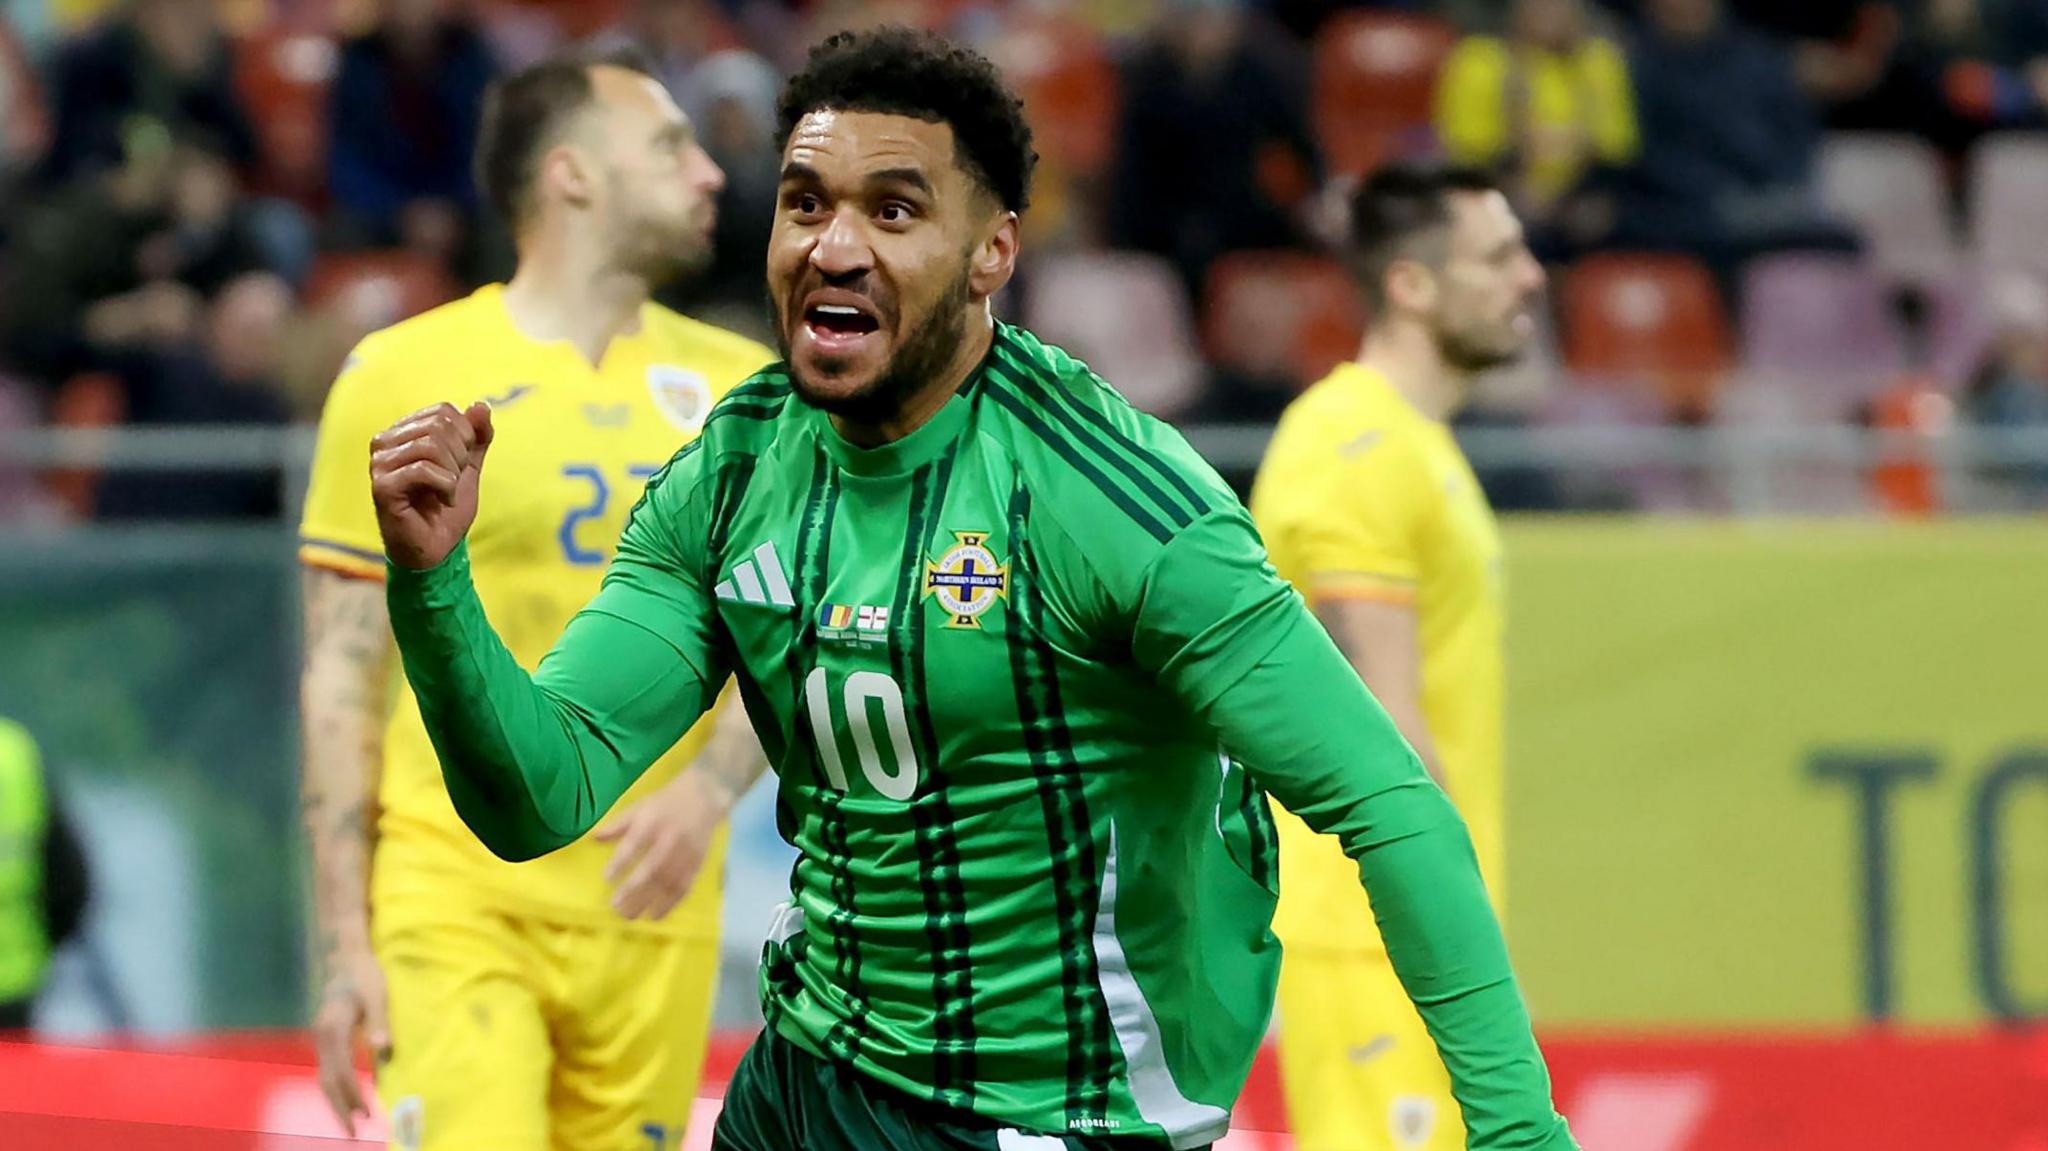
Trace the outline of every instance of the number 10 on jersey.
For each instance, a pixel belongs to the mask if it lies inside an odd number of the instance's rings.
[[[841,713],[867,780],[883,797],[905,802],[914,795],[920,774],[900,687],[887,675],[871,671],[856,671],[846,676],[840,695]],[[827,669],[818,667],[807,677],[804,694],[808,721],[828,781],[841,792],[850,789],[838,735],[840,725],[833,713],[833,694]],[[874,720],[879,711],[894,769],[884,763],[885,751],[877,737]]]

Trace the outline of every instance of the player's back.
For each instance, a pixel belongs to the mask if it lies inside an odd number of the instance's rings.
[[[1157,574],[1168,549],[1233,543],[1255,572],[1257,544],[1237,500],[1173,431],[1133,410],[1078,363],[1020,331],[999,325],[994,351],[960,394],[911,436],[870,451],[848,446],[775,370],[740,388],[714,414],[703,440],[661,480],[648,507],[678,545],[710,540],[699,577],[717,600],[720,627],[763,742],[781,775],[781,828],[802,851],[763,969],[768,1019],[781,1035],[902,1089],[1035,1130],[1215,1139],[1263,1032],[1279,956],[1268,931],[1278,854],[1262,796],[1185,701],[1222,688],[1174,681],[1158,627],[1201,633],[1254,604],[1216,603]]]
[[[1448,427],[1416,410],[1379,373],[1348,363],[1306,391],[1284,412],[1255,481],[1251,507],[1276,569],[1312,600],[1361,599],[1413,606],[1422,661],[1422,708],[1454,800],[1467,821],[1496,905],[1504,891],[1501,714],[1503,692],[1500,551],[1496,525],[1479,485]],[[1290,878],[1275,925],[1288,945],[1377,950],[1380,942],[1350,860],[1284,812],[1279,818]]]
[[[384,562],[367,483],[367,447],[371,436],[414,411],[441,401],[491,403],[496,434],[470,550],[478,593],[511,653],[530,669],[547,652],[575,612],[595,593],[628,512],[649,475],[698,431],[716,398],[772,357],[754,342],[650,304],[641,310],[639,330],[616,339],[596,366],[565,341],[533,341],[513,325],[497,285],[365,338],[334,385],[323,418],[302,535],[304,561],[351,575],[380,579]],[[401,683],[385,735],[375,890],[381,906],[409,906],[429,915],[450,879],[476,884],[502,903],[559,919],[622,923],[606,906],[605,848],[587,841],[516,870],[491,856],[456,817],[414,700]],[[705,884],[665,925],[714,932],[715,885]],[[626,802],[671,777],[701,742],[699,730],[652,770]]]

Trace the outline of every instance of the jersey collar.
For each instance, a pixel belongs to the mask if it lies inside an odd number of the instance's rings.
[[[860,476],[892,476],[908,474],[936,459],[964,431],[973,414],[974,402],[989,357],[985,357],[951,398],[930,420],[907,436],[875,448],[864,449],[847,442],[832,425],[829,416],[821,409],[809,408],[807,414],[816,429],[817,438],[826,453],[843,471]],[[989,355],[996,345],[992,340]]]

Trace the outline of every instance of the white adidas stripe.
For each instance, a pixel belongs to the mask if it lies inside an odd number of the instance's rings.
[[[792,608],[795,603],[786,575],[772,542],[762,544],[754,550],[752,559],[742,561],[732,569],[731,578],[716,585],[713,590],[717,599],[766,606]]]
[[[733,574],[743,600],[749,603],[760,604],[768,602],[754,564],[750,562],[743,562],[735,567]]]
[[[759,546],[753,553],[765,580],[770,601],[778,606],[789,607],[795,606],[791,590],[773,544],[769,542]]]

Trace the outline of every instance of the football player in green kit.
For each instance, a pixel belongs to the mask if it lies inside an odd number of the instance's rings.
[[[1013,275],[1034,153],[1019,104],[984,58],[929,35],[888,28],[826,39],[783,94],[784,162],[767,272],[784,358],[729,394],[691,444],[648,484],[600,593],[531,676],[504,651],[471,590],[462,540],[489,485],[490,411],[431,408],[377,437],[372,467],[396,639],[459,813],[486,845],[507,858],[535,857],[579,838],[734,678],[780,780],[779,829],[801,853],[760,969],[766,1028],[738,1068],[713,1140],[730,1150],[1199,1148],[1220,1138],[1266,1029],[1281,956],[1269,928],[1279,873],[1267,791],[1356,858],[1397,970],[1442,1050],[1475,1149],[1572,1149],[1461,820],[1295,593],[1274,575],[1244,508],[1177,433],[1130,407],[1079,361],[992,317],[989,300]]]

